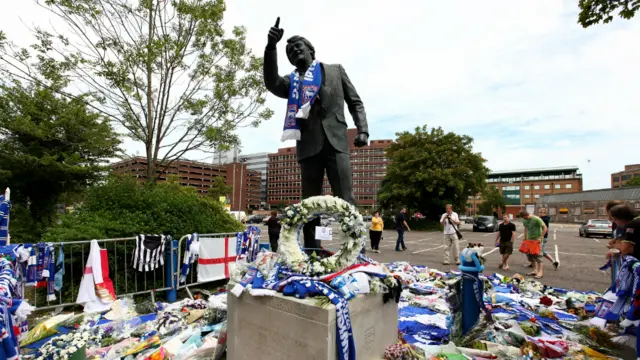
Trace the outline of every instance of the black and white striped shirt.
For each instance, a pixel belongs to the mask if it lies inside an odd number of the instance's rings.
[[[142,272],[153,271],[161,265],[164,265],[164,258],[165,242],[171,240],[171,236],[157,235],[141,235],[136,236],[136,247],[134,251],[132,262],[135,269]]]

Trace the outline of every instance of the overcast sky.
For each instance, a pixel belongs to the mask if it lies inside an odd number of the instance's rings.
[[[413,0],[396,1],[330,0],[314,3],[290,0],[246,1],[227,1],[226,26],[245,25],[248,31],[248,44],[256,54],[262,54],[268,30],[280,15],[285,39],[296,34],[303,35],[314,44],[318,61],[343,65],[363,100],[368,117],[371,139],[393,139],[396,133],[425,124],[473,136],[475,150],[482,153],[492,170],[578,165],[584,176],[584,189],[610,188],[610,173],[622,170],[625,164],[640,163],[637,143],[640,138],[640,17],[627,21],[616,18],[612,23],[584,29],[577,23],[577,0],[481,1],[458,1],[454,2]],[[240,129],[243,153],[276,152],[278,147],[293,146],[294,142],[280,143],[286,101],[269,94],[267,104],[276,115],[255,129]],[[24,46],[30,42],[24,23],[44,25],[48,22],[49,14],[39,9],[29,0],[12,3],[0,16],[0,26],[14,42]],[[284,56],[284,39],[279,45],[279,65],[282,76],[293,69]],[[141,148],[127,143],[129,150],[135,151]]]

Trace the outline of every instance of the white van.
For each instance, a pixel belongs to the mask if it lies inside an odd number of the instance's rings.
[[[247,216],[245,212],[243,211],[229,211],[229,214],[237,220],[241,222],[243,224],[245,224],[247,220]]]

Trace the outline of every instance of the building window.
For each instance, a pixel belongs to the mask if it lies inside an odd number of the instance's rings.
[[[526,190],[530,190],[530,186],[529,185],[525,185],[524,188]]]
[[[540,197],[540,195],[538,194],[534,194],[534,198],[539,199]]]
[[[551,187],[551,185],[547,184],[545,186],[544,184],[544,189],[549,190]]]
[[[613,182],[619,182],[620,180],[620,178],[618,177],[614,177],[613,180]]]
[[[538,185],[534,185],[534,190],[539,190],[540,188],[540,186]]]
[[[635,209],[640,209],[640,201],[639,203],[635,203],[634,206]]]
[[[556,214],[556,209],[555,207],[552,207],[548,208],[548,215],[551,216],[555,216]]]
[[[554,184],[554,188],[556,189],[560,189],[561,187],[561,185],[559,184]]]
[[[623,175],[622,177],[622,181],[626,181],[631,179],[632,175],[628,174],[629,175]]]
[[[607,215],[606,212],[606,208],[604,207],[599,207],[598,210],[598,214],[599,216],[603,216]]]
[[[567,189],[571,189],[572,188],[572,184],[565,184],[565,188]]]
[[[530,197],[530,194],[526,194],[523,196],[527,199],[531,198]]]

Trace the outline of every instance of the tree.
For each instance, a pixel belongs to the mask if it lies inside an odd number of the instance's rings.
[[[386,154],[390,161],[385,178],[378,193],[378,200],[384,209],[394,209],[404,204],[411,209],[420,211],[429,218],[435,218],[444,211],[445,204],[450,203],[457,209],[464,209],[469,196],[477,194],[486,187],[486,180],[489,170],[484,165],[484,160],[479,153],[473,152],[472,145],[473,140],[470,136],[445,133],[440,127],[429,129],[426,125],[416,128],[414,133],[406,132],[396,133],[397,140],[388,147]]]
[[[585,28],[595,24],[602,23],[606,24],[612,21],[617,11],[618,16],[624,19],[632,19],[640,7],[640,0],[579,0],[579,6],[580,10],[578,22],[581,25]]]
[[[634,177],[627,181],[623,186],[625,187],[640,186],[640,176],[634,176]]]
[[[104,117],[88,109],[82,96],[70,99],[59,96],[52,90],[35,85],[24,86],[19,82],[0,84],[0,188],[11,187],[11,197],[15,207],[11,223],[13,237],[19,241],[39,241],[43,231],[52,223],[58,203],[67,199],[77,199],[77,195],[91,185],[103,179],[107,169],[104,165],[117,151],[120,141],[108,122]]]
[[[79,87],[90,90],[94,97],[88,100],[92,106],[117,124],[127,136],[144,145],[147,162],[147,180],[155,182],[157,166],[166,169],[171,163],[193,150],[223,149],[240,141],[233,132],[239,125],[256,125],[272,116],[272,111],[264,107],[266,91],[262,79],[262,59],[252,55],[246,44],[246,30],[236,26],[228,37],[222,28],[225,7],[224,0],[176,0],[172,1],[146,0],[135,2],[127,0],[45,0],[41,5],[67,25],[71,36],[38,28],[34,30],[37,41],[31,48],[19,49],[4,41],[1,53],[5,72],[46,86],[60,79],[50,76],[52,72]],[[76,96],[67,89],[63,93],[71,97]]]
[[[222,197],[227,197],[233,190],[232,186],[226,184],[224,178],[220,176],[214,177],[214,179],[210,188],[206,194],[217,202]]]
[[[495,212],[498,213],[497,209],[501,209],[502,213],[506,213],[506,203],[503,196],[496,187],[488,187],[483,193],[483,203],[480,204],[479,208],[480,214],[487,215],[491,215]]]

